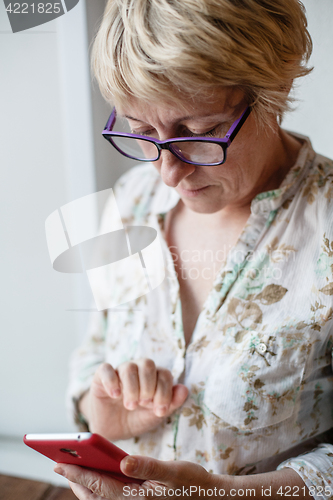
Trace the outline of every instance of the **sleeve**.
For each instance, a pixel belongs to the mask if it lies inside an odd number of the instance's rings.
[[[289,467],[296,471],[301,477],[308,488],[310,493],[314,498],[316,500],[333,499],[333,444],[327,444],[322,444],[310,452],[294,458],[289,459],[278,466],[277,470]]]
[[[284,468],[291,468],[298,473],[308,488],[311,495],[317,500],[333,499],[333,439],[330,438],[330,443],[321,444],[310,452],[289,459],[280,464],[277,468],[278,471]],[[332,371],[333,369],[333,348],[332,350]],[[333,438],[333,432],[327,433]]]
[[[278,470],[288,467],[296,471],[303,480],[308,488],[311,495],[317,500],[333,499],[333,429],[328,433],[330,441],[319,445],[311,451],[299,456],[288,459],[278,466]],[[323,247],[324,251],[323,260],[326,264],[329,271],[327,275],[327,281],[331,281],[331,269],[333,273],[333,245],[328,242],[332,241],[333,203],[333,185],[332,181],[333,165],[331,161],[319,156],[318,169],[315,179],[319,186],[324,189],[320,197],[321,204],[320,219],[326,221]],[[332,380],[333,362],[333,348],[331,351],[331,372],[329,375]],[[325,293],[332,296],[332,284],[326,289]],[[331,410],[332,420],[333,425],[333,410]],[[331,327],[331,334],[333,334],[333,327]],[[319,184],[317,179],[321,179]],[[333,408],[333,400],[331,404]]]

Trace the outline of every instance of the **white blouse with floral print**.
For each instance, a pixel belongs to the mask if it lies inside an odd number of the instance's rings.
[[[116,442],[129,453],[148,455],[164,460],[185,460],[198,463],[211,472],[238,475],[265,472],[288,466],[297,471],[318,500],[333,497],[333,433],[328,431],[333,427],[333,384],[332,361],[333,337],[333,162],[315,153],[308,139],[294,134],[303,144],[296,162],[278,189],[258,194],[251,202],[251,214],[237,242],[218,272],[212,289],[198,319],[189,346],[185,347],[178,282],[175,273],[171,254],[162,235],[165,214],[178,203],[180,197],[175,190],[164,185],[153,164],[144,164],[132,169],[118,181],[115,191],[118,206],[124,225],[147,225],[157,230],[164,253],[167,272],[166,277],[160,286],[146,295],[114,310],[92,313],[89,330],[85,341],[72,357],[69,396],[78,425],[77,401],[89,387],[96,368],[101,362],[109,362],[115,367],[130,359],[149,358],[172,372],[175,383],[184,383],[191,391],[184,405],[155,430],[129,440]],[[116,291],[120,298],[125,287],[136,287],[132,275],[118,283]]]

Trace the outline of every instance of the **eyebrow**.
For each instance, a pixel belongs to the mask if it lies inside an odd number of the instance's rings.
[[[175,122],[179,122],[183,121],[190,120],[205,118],[211,117],[212,118],[216,118],[222,114],[220,113],[216,113],[214,114],[210,114],[198,116],[192,115],[185,116],[175,120]],[[124,115],[121,117],[138,122],[146,123],[144,121],[128,115]]]
[[[139,122],[142,121],[138,119],[130,116],[128,115],[119,115],[123,118],[124,118]]]

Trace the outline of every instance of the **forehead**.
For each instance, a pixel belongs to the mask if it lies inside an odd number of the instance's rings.
[[[145,101],[131,96],[125,102],[119,103],[115,103],[118,115],[136,121],[142,121],[148,123],[156,122],[161,123],[173,123],[179,121],[186,121],[209,118],[215,115],[224,115],[229,116],[242,110],[246,104],[244,98],[244,94],[241,90],[234,88],[222,88],[211,92],[209,95],[201,96],[199,94],[192,98],[187,97],[179,98],[172,102],[164,100],[162,95],[160,100]]]

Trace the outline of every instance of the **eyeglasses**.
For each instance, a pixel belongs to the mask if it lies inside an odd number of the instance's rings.
[[[113,110],[102,133],[105,139],[109,141],[119,153],[129,158],[141,161],[151,162],[156,161],[160,158],[161,151],[165,149],[169,151],[175,156],[182,161],[190,164],[202,166],[215,166],[223,164],[226,160],[227,154],[227,150],[245,122],[251,111],[251,107],[247,107],[240,117],[231,126],[224,138],[190,137],[180,137],[162,141],[142,135],[118,131],[112,131],[117,117],[115,107]]]

